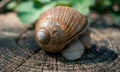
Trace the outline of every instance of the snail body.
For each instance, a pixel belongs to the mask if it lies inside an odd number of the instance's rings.
[[[67,59],[72,60],[79,59],[83,54],[85,50],[85,49],[82,43],[80,43],[82,42],[77,39],[74,39],[67,47],[66,45],[66,49],[62,51],[61,52],[63,56]]]
[[[65,47],[71,43],[74,39],[78,38],[78,36],[84,33],[88,27],[87,20],[82,14],[72,8],[64,6],[60,6],[56,7],[49,9],[41,15],[35,27],[35,38],[37,42],[41,47],[42,48],[46,51],[49,52],[58,52],[65,49]]]

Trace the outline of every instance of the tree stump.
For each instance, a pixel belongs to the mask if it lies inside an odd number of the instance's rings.
[[[34,39],[34,32],[32,29],[31,31],[29,30],[21,35],[21,37],[20,38],[19,35],[22,30],[21,28],[18,32],[15,31],[9,32],[9,30],[4,30],[4,28],[2,29],[0,29],[0,72],[49,72],[47,71],[54,72],[120,72],[120,35],[120,30],[115,28],[106,28],[100,29],[102,28],[97,29],[95,28],[91,28],[92,33],[91,34],[92,40],[95,41],[96,45],[97,46],[93,46],[90,50],[85,51],[85,54],[80,59],[73,61],[67,60],[58,53],[54,54],[47,53],[42,50],[38,45]],[[2,28],[1,26],[0,28]],[[17,38],[19,37],[19,39]]]

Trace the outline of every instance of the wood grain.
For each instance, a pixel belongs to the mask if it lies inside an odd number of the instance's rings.
[[[17,41],[16,42],[16,37],[13,37],[7,36],[3,38],[1,35],[0,40],[0,71],[3,72],[49,72],[47,71],[52,72],[119,72],[120,70],[120,34],[120,30],[118,29],[112,28],[100,29],[96,29],[92,28],[92,32],[91,36],[93,40],[94,41],[95,41],[97,46],[93,46],[92,49],[86,51],[82,58],[75,61],[73,61],[67,60],[58,53],[53,54],[49,53],[47,53],[42,50],[38,46],[34,40],[34,35],[33,31],[28,31],[22,35],[22,37]]]
[[[0,16],[0,57],[0,72],[120,72],[120,30],[115,28],[96,28],[98,29],[92,28],[91,31],[92,31],[91,35],[92,39],[96,44],[99,47],[93,46],[91,50],[86,51],[82,58],[75,61],[71,61],[67,60],[58,53],[56,54],[52,54],[44,52],[36,43],[34,39],[34,31],[28,31],[24,33],[19,37],[19,34],[23,31],[22,27],[20,28],[19,28],[21,24],[18,24],[16,25],[17,22],[12,22],[17,20],[11,20],[11,15],[9,16],[5,15],[4,17],[2,14],[2,17]],[[6,21],[3,21],[4,20]],[[13,26],[10,26],[11,25]]]
[[[9,37],[5,36],[7,37],[1,37],[0,40],[0,71],[5,72],[11,72],[12,71],[20,65],[21,65],[21,63],[25,62],[27,58],[28,58],[33,54],[39,49],[38,46],[37,46],[33,43],[36,43],[32,41],[35,39],[31,38],[30,40],[28,36],[28,39],[24,39],[24,42],[22,42],[22,38],[19,42],[18,44],[16,41],[16,37],[11,37],[7,36]]]
[[[0,72],[120,72],[120,29],[114,28],[96,28],[98,29],[92,28],[92,32],[91,36],[93,40],[96,43],[97,47],[95,46],[93,46],[91,50],[86,51],[82,58],[75,61],[71,61],[67,60],[61,56],[62,55],[58,53],[56,54],[52,54],[46,53],[40,48],[39,48],[34,39],[34,31],[29,31],[29,30],[21,35],[18,40],[18,34],[19,36],[20,32],[24,30],[22,24],[18,22],[18,18],[16,21],[16,15],[14,18],[14,15],[11,16],[11,14],[6,14],[8,15],[0,15]]]

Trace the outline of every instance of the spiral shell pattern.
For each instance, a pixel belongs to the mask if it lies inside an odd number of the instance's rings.
[[[62,50],[62,49],[66,44],[69,44],[72,40],[75,39],[75,37],[77,37],[83,30],[86,27],[87,24],[86,22],[87,22],[86,18],[80,13],[72,8],[66,6],[58,6],[47,10],[46,12],[43,13],[40,17],[36,25],[36,27],[37,29],[36,30],[37,33],[40,28],[45,27],[45,25],[42,25],[44,21],[45,22],[46,21],[46,24],[48,20],[50,22],[50,20],[55,21],[56,23],[54,23],[50,25],[48,24],[48,25],[46,25],[46,27],[50,27],[46,29],[52,34],[51,32],[53,31],[53,29],[56,29],[56,31],[59,31],[59,33],[57,35],[54,36],[58,38],[54,39],[54,43],[56,42],[57,44],[59,44],[58,46],[60,46],[60,44],[61,44],[61,49],[60,50]],[[48,43],[50,47],[52,47],[52,45],[54,45],[55,48],[55,44],[52,44],[53,42],[50,41],[50,42]],[[54,38],[54,37],[52,37],[52,35],[51,35],[51,39],[50,40],[53,40],[52,38]],[[60,32],[65,35],[61,35]],[[61,43],[59,44],[59,42],[63,42],[63,44]],[[57,27],[59,30],[57,30]],[[62,30],[62,31],[59,31],[59,30]],[[61,40],[61,41],[58,41],[58,40]],[[58,47],[59,49],[60,47]],[[44,45],[43,46],[44,47]],[[59,26],[59,27],[58,27]],[[50,32],[51,31],[51,32]],[[51,46],[50,45],[51,45]],[[57,47],[57,46],[56,46]]]

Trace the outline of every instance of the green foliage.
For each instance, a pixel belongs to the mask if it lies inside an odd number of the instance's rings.
[[[112,13],[119,14],[120,16],[120,0],[96,0],[95,3],[95,5],[91,7],[91,10],[93,10],[99,13],[104,14],[107,12]]]
[[[37,9],[34,7],[34,3],[31,1],[25,1],[27,2],[23,2],[14,9],[18,12],[33,12]]]
[[[20,0],[18,1],[14,0],[6,6],[8,7],[6,8],[11,9],[17,12],[18,12],[18,16],[22,22],[26,24],[30,24],[36,21],[41,14],[48,9],[53,7],[56,6],[67,6],[72,7],[79,11],[80,12],[84,15],[88,15],[90,11],[89,7],[92,5],[94,5],[94,2],[96,1],[92,0]]]
[[[18,16],[23,23],[29,24],[34,22],[39,18],[40,14],[41,14],[48,9],[53,7],[54,5],[54,3],[50,4],[49,4],[45,6],[38,9],[34,7],[34,8],[31,9],[31,8],[25,10],[24,8],[23,10],[21,9],[22,10],[18,9],[18,12],[19,10]]]
[[[48,9],[53,7],[56,6],[67,6],[72,7],[79,11],[80,12],[84,15],[87,16],[90,12],[92,10],[97,11],[99,13],[104,13],[106,11],[110,9],[112,12],[111,8],[112,10],[112,5],[114,5],[114,3],[118,3],[120,6],[120,0],[15,0],[11,1],[7,6],[7,9],[13,10],[17,12],[18,12],[18,16],[23,23],[27,24],[31,24],[35,22],[42,13]],[[113,10],[113,12],[118,13],[120,12],[118,10],[117,12]]]
[[[80,12],[84,15],[88,15],[90,11],[90,8],[89,7],[93,5],[94,5],[95,0],[71,0],[72,3],[73,1],[74,6],[73,4],[73,8],[74,8]]]
[[[11,2],[7,5],[8,10],[9,9],[13,9],[17,6],[17,2],[15,1],[13,1]]]
[[[12,2],[7,5],[7,8],[15,11],[18,12],[18,16],[23,23],[26,24],[30,24],[35,22],[43,12],[50,8],[54,7],[55,6],[67,6],[72,7],[79,11],[84,15],[85,15],[89,14],[90,10],[89,7],[94,4],[94,0],[22,0],[16,1],[18,0],[13,0]]]
[[[41,3],[47,3],[52,1],[50,0],[35,0],[38,1]]]

